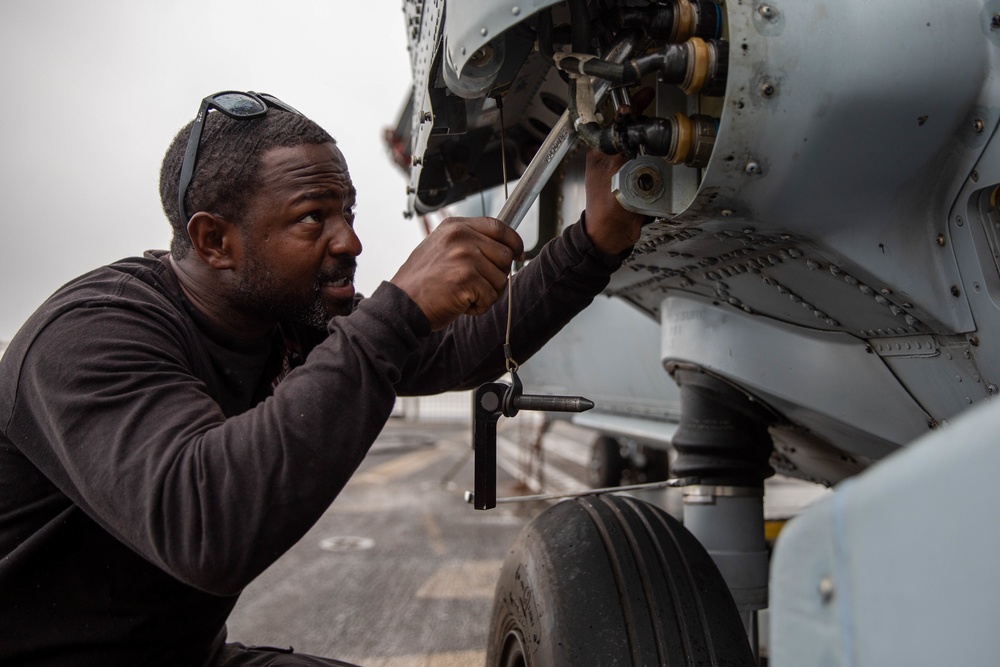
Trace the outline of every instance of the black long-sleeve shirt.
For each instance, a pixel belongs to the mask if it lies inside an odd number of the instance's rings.
[[[61,288],[26,323],[0,360],[0,665],[200,665],[225,641],[225,622],[242,588],[304,535],[346,484],[387,420],[396,395],[469,388],[503,372],[502,338],[506,322],[506,298],[482,317],[463,317],[441,332],[431,333],[424,314],[401,290],[385,282],[349,316],[333,318],[324,332],[285,325],[259,341],[236,340],[215,329],[184,297],[163,253],[149,253],[93,271]],[[596,253],[579,223],[553,242],[516,277],[512,348],[519,362],[534,352],[603,288],[621,260]],[[284,359],[297,356],[300,363],[275,386]]]

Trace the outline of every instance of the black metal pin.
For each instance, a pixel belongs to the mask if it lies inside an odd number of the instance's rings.
[[[582,412],[593,408],[595,404],[586,398],[574,396],[523,394],[523,386],[515,371],[511,370],[511,384],[496,382],[483,384],[474,392],[473,419],[473,444],[475,457],[474,472],[474,491],[471,497],[475,509],[490,509],[496,506],[497,423],[500,416],[513,417],[521,410],[563,412]]]

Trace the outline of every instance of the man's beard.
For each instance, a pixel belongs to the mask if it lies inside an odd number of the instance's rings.
[[[307,294],[293,293],[283,287],[270,268],[253,250],[245,251],[245,263],[233,296],[236,307],[244,314],[259,320],[295,323],[316,328],[323,328],[333,316],[348,314],[353,304],[337,307],[335,312],[328,308],[321,295],[321,286],[325,283],[336,281],[337,276],[328,271],[321,271]],[[334,271],[350,268],[352,273],[356,266],[356,260],[352,257],[340,260]]]

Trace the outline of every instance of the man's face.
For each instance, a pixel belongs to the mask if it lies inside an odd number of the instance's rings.
[[[331,317],[351,312],[355,292],[353,284],[357,257],[362,251],[361,243],[353,229],[355,193],[343,155],[335,144],[306,144],[272,149],[263,156],[260,173],[261,186],[248,204],[244,219],[240,221],[243,251],[234,298],[238,309],[254,318],[266,321],[286,320],[314,326],[323,326]]]

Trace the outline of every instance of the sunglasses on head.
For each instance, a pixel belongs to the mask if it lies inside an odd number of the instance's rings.
[[[271,95],[252,92],[224,91],[212,95],[203,99],[189,136],[182,164],[179,181],[178,208],[183,220],[188,221],[188,216],[184,202],[187,189],[192,181],[205,120],[211,108],[233,119],[240,120],[248,120],[265,116],[269,107],[302,116],[300,112]]]

